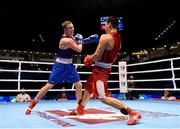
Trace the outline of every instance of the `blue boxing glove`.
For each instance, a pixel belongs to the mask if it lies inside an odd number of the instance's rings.
[[[78,43],[83,44],[83,36],[82,35],[77,33],[75,36],[74,36]]]
[[[99,36],[96,34],[92,35],[87,38],[84,38],[83,40],[83,44],[85,44],[98,43],[99,41]]]

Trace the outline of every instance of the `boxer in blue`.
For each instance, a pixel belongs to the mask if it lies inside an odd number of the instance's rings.
[[[92,35],[87,38],[83,39],[82,35],[80,34],[73,36],[74,34],[74,27],[72,22],[70,21],[66,21],[62,23],[62,27],[64,31],[64,33],[61,38],[59,42],[58,56],[54,64],[48,81],[45,86],[43,86],[35,97],[30,103],[28,107],[26,109],[25,114],[27,114],[27,115],[31,113],[31,111],[40,99],[56,84],[61,84],[65,82],[73,83],[75,85],[76,89],[76,97],[78,103],[81,100],[82,96],[82,84],[80,80],[80,78],[73,64],[73,59],[74,52],[79,52],[79,54],[82,50],[82,44],[86,44],[96,42],[98,42],[98,35]]]

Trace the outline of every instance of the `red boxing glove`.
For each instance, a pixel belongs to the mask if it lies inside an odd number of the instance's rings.
[[[87,55],[84,59],[84,64],[86,67],[90,67],[93,63],[93,60],[92,55]]]

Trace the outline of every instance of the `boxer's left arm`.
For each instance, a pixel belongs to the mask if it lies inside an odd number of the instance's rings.
[[[94,34],[86,38],[84,38],[82,44],[86,44],[97,43],[99,42],[99,36],[96,34]]]
[[[106,35],[108,34],[103,34],[100,38],[99,43],[95,52],[92,56],[94,62],[95,61],[100,60],[108,44],[109,40],[108,36]]]

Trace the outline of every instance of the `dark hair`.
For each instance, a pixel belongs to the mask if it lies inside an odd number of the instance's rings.
[[[115,16],[109,16],[107,19],[107,23],[111,23],[113,27],[114,28],[118,28],[119,21],[118,20]]]

